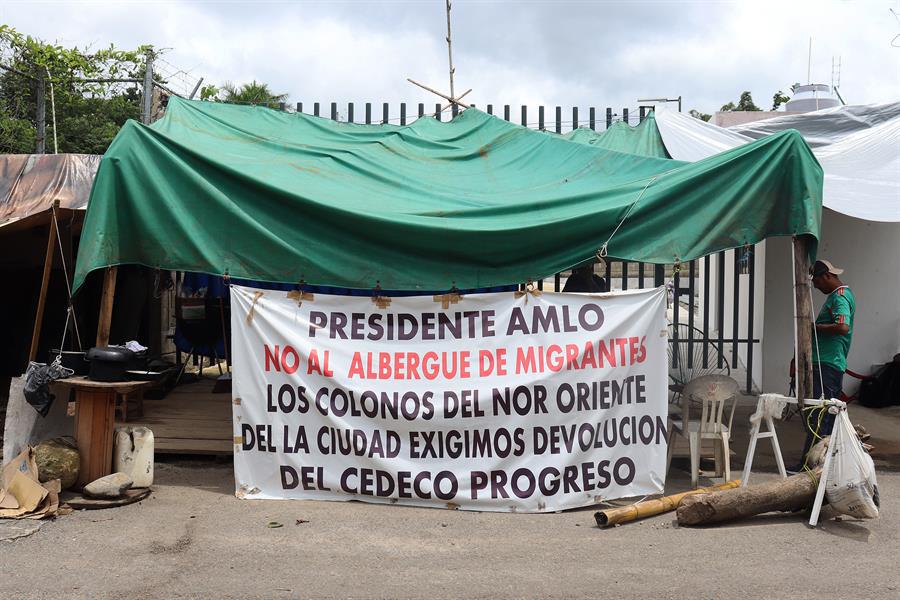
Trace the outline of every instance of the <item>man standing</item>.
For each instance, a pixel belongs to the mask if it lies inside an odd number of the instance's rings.
[[[607,284],[605,280],[594,273],[594,260],[589,260],[580,264],[573,268],[571,274],[567,279],[566,283],[562,291],[565,293],[574,292],[602,293],[608,291]]]
[[[846,359],[850,349],[856,305],[855,299],[849,287],[838,278],[844,272],[826,260],[816,260],[812,270],[812,282],[815,288],[827,296],[815,322],[815,335],[812,348],[813,372],[813,389],[815,398],[840,399],[843,375],[847,365]],[[802,456],[801,463],[805,460],[806,454],[818,436],[830,435],[833,428],[835,415],[814,410],[804,410],[804,422],[807,432],[807,436]]]

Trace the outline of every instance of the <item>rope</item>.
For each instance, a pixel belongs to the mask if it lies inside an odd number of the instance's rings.
[[[64,274],[67,290],[67,299],[68,303],[67,314],[67,318],[64,332],[63,343],[65,339],[65,334],[68,327],[69,317],[71,315],[79,350],[83,350],[83,347],[72,301],[72,292],[61,237],[59,230],[58,220],[56,216],[56,208],[55,204],[51,207],[52,217],[52,226],[55,231],[60,251],[60,260],[63,267]],[[60,351],[64,349],[61,344]]]
[[[821,364],[820,365],[818,371],[820,382],[820,399],[824,399],[825,388],[824,387],[824,381],[822,373]],[[813,321],[813,335],[815,342],[816,352],[816,356],[819,356],[819,348],[817,330],[815,326],[815,321]],[[812,293],[811,291],[812,287],[810,284],[809,289],[809,294],[810,306],[814,305],[813,304],[812,297]]]
[[[793,310],[794,322],[794,357],[795,381],[797,382],[794,394],[799,387],[799,360],[799,333],[798,329],[799,325],[797,310],[796,291],[797,280],[796,275],[796,260],[793,254],[797,249],[792,243],[792,254],[791,258],[792,272],[792,278],[793,284],[791,288],[792,295],[791,299],[791,303]],[[802,413],[802,399],[798,399],[801,409]]]
[[[651,178],[643,188],[635,201],[630,206],[607,240],[603,243],[601,247],[597,252],[597,256],[602,259],[607,257],[608,253],[608,245],[625,221],[630,215],[633,209],[642,198],[644,194],[651,184],[655,182],[660,175],[656,175]]]
[[[64,349],[65,340],[67,335],[68,325],[70,318],[72,315],[71,307],[67,309],[67,314],[66,323],[65,323],[61,341],[59,347],[60,352],[57,356],[57,359],[61,359],[61,356]]]
[[[807,425],[815,440],[820,441],[824,439],[824,436],[820,435],[823,420],[830,409],[832,405],[825,404],[823,399],[823,404],[816,406],[803,407],[800,411],[809,411],[809,415],[804,416]],[[812,476],[815,473],[808,467],[808,457],[809,453],[804,457],[803,470]],[[815,429],[808,423],[813,416],[814,411],[818,411],[816,418],[816,424]],[[834,430],[831,435],[831,439],[835,440]],[[845,406],[837,410],[839,411],[846,410]]]

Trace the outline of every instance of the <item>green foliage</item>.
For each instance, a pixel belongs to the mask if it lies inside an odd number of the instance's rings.
[[[776,111],[779,107],[779,106],[789,101],[790,97],[786,95],[780,90],[773,95],[773,105],[771,110]]]
[[[689,112],[690,116],[701,120],[707,123],[711,119],[712,115],[711,114],[703,113],[692,108]]]
[[[224,82],[220,88],[210,84],[201,88],[201,99],[228,103],[261,105],[276,108],[288,98],[288,94],[277,94],[271,91],[268,84],[258,82],[254,80],[250,83],[237,86],[230,82]]]
[[[110,98],[79,98],[70,103],[66,112],[58,115],[57,127],[58,131],[59,152],[103,154],[123,124],[129,119],[139,120],[141,111],[138,99],[124,96],[115,96]]]
[[[217,86],[210,84],[201,87],[200,92],[200,100],[215,100],[220,92],[220,90]]]
[[[724,112],[733,111],[762,111],[753,101],[751,92],[745,91],[741,93],[738,103],[730,102],[722,106],[720,110]]]
[[[752,99],[751,93],[748,91],[744,91],[741,95],[737,106],[737,110],[742,111],[761,111],[762,109],[755,105]]]
[[[47,129],[46,150],[52,152],[51,82],[56,111],[58,152],[88,153],[102,154],[126,120],[140,117],[140,93],[135,83],[126,84],[83,80],[110,79],[142,79],[145,71],[145,53],[152,52],[152,47],[144,46],[128,51],[118,49],[113,46],[96,51],[69,48],[44,42],[23,34],[6,25],[0,25],[0,54],[3,64],[19,72],[4,70],[0,75],[0,152],[31,153],[35,151],[37,133],[36,112],[38,87],[37,80],[44,79]]]
[[[36,132],[31,122],[26,119],[17,118],[0,109],[0,152],[7,153],[22,154],[26,154],[34,152],[36,145]]]

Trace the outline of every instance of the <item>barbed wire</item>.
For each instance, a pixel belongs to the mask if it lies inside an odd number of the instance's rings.
[[[162,58],[158,57],[154,60],[154,72],[158,74],[159,78],[167,82],[167,87],[187,97],[191,94],[200,78],[193,75],[192,72],[198,67],[196,66],[190,69],[183,69]]]

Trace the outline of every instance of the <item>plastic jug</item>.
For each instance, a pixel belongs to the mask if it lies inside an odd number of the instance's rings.
[[[150,487],[153,482],[154,448],[154,439],[152,431],[145,427],[133,427],[128,426],[116,428],[114,456],[114,472],[123,472],[133,480],[133,488],[143,488]]]

